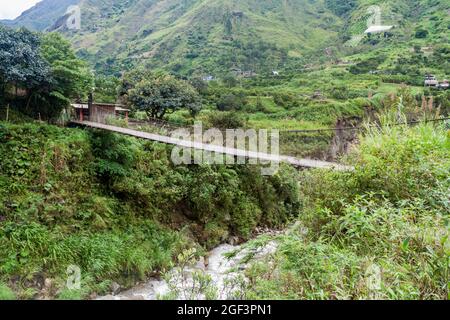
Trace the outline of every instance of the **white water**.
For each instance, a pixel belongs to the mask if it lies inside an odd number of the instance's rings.
[[[244,246],[221,245],[210,252],[206,259],[201,259],[196,265],[188,267],[180,273],[176,268],[168,274],[174,278],[182,274],[183,281],[176,281],[174,287],[180,292],[177,297],[179,299],[205,299],[203,293],[193,293],[189,290],[194,283],[192,275],[195,272],[199,272],[210,277],[213,285],[216,289],[217,299],[223,300],[230,299],[240,294],[242,281],[245,281],[244,272],[249,266],[248,260],[256,261],[274,253],[278,247],[274,240],[259,248],[248,248]],[[156,300],[162,298],[171,292],[169,285],[165,280],[155,279],[150,279],[145,283],[134,288],[123,292],[117,295],[110,295],[98,298],[98,300]],[[228,253],[233,253],[231,258],[224,257]]]

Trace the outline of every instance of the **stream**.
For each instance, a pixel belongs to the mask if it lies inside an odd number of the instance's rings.
[[[247,280],[244,275],[247,268],[254,262],[262,259],[276,252],[277,248],[277,243],[272,240],[262,245],[254,246],[245,244],[240,246],[235,246],[227,244],[221,245],[213,250],[204,258],[202,258],[195,263],[184,267],[176,267],[170,271],[163,279],[150,279],[146,282],[131,289],[119,293],[115,295],[109,295],[97,298],[97,300],[147,300],[170,299],[196,300],[201,299],[211,299],[224,300],[239,299],[243,293],[243,287]],[[208,296],[206,292],[212,292],[212,296]]]

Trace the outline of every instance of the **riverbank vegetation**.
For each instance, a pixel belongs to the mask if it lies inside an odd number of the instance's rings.
[[[448,299],[450,286],[449,270],[450,256],[449,223],[450,205],[448,196],[450,189],[450,136],[445,125],[422,124],[411,128],[404,126],[386,126],[381,129],[371,129],[362,137],[360,146],[349,156],[356,167],[355,171],[346,173],[315,171],[304,171],[300,178],[300,195],[303,205],[298,221],[286,234],[278,238],[279,248],[277,253],[267,261],[254,264],[247,274],[250,280],[247,298],[254,299]]]
[[[284,167],[274,177],[261,177],[259,168],[250,166],[174,166],[170,161],[170,147],[102,132],[94,132],[29,123],[16,125],[1,122],[0,138],[0,281],[14,290],[19,298],[32,298],[50,296],[68,298],[64,290],[67,266],[78,265],[82,271],[82,290],[69,293],[76,298],[87,298],[92,292],[101,293],[109,292],[113,281],[127,286],[170,267],[182,250],[194,246],[202,245],[207,249],[233,238],[237,241],[250,239],[256,226],[281,227],[297,215],[299,203],[295,169]]]

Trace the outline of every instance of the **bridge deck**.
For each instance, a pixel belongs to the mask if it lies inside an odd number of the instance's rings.
[[[130,129],[93,122],[85,121],[72,121],[72,123],[92,128],[100,129],[135,137],[173,145],[218,153],[228,155],[256,159],[263,161],[284,162],[297,167],[332,169],[342,171],[354,170],[353,167],[346,166],[335,163],[308,159],[299,159],[294,157],[268,154],[266,153],[254,152],[246,150],[225,147],[216,145],[201,143],[185,140],[178,139],[167,136],[149,133]]]

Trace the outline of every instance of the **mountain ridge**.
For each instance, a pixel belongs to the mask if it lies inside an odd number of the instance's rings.
[[[81,31],[61,30],[73,43],[81,57],[89,61],[101,73],[118,74],[137,65],[142,65],[155,69],[164,69],[185,76],[216,74],[224,76],[233,68],[256,73],[282,69],[291,63],[306,64],[305,57],[316,59],[338,59],[352,52],[362,40],[370,14],[367,9],[376,2],[368,0],[263,0],[101,0],[64,0],[52,15],[41,14],[41,18],[33,23],[43,29],[58,29],[63,23],[66,4],[79,4],[81,11]],[[431,33],[439,34],[442,39],[433,39],[437,44],[443,41],[447,30],[449,5],[445,1],[411,0],[387,0],[379,3],[381,23],[398,26],[395,42],[405,43],[413,38],[416,28],[429,28]],[[45,0],[25,12],[14,22],[16,26],[29,24],[26,20],[47,8],[54,6],[56,0]],[[375,50],[376,48],[365,47],[360,50]],[[430,16],[424,20],[424,13]]]
[[[9,20],[8,19],[0,20],[0,23],[12,28],[25,27],[34,31],[44,31],[49,27],[59,18],[64,15],[69,6],[79,4],[81,0],[44,0],[37,3],[32,7],[24,11],[20,16],[15,19]]]

